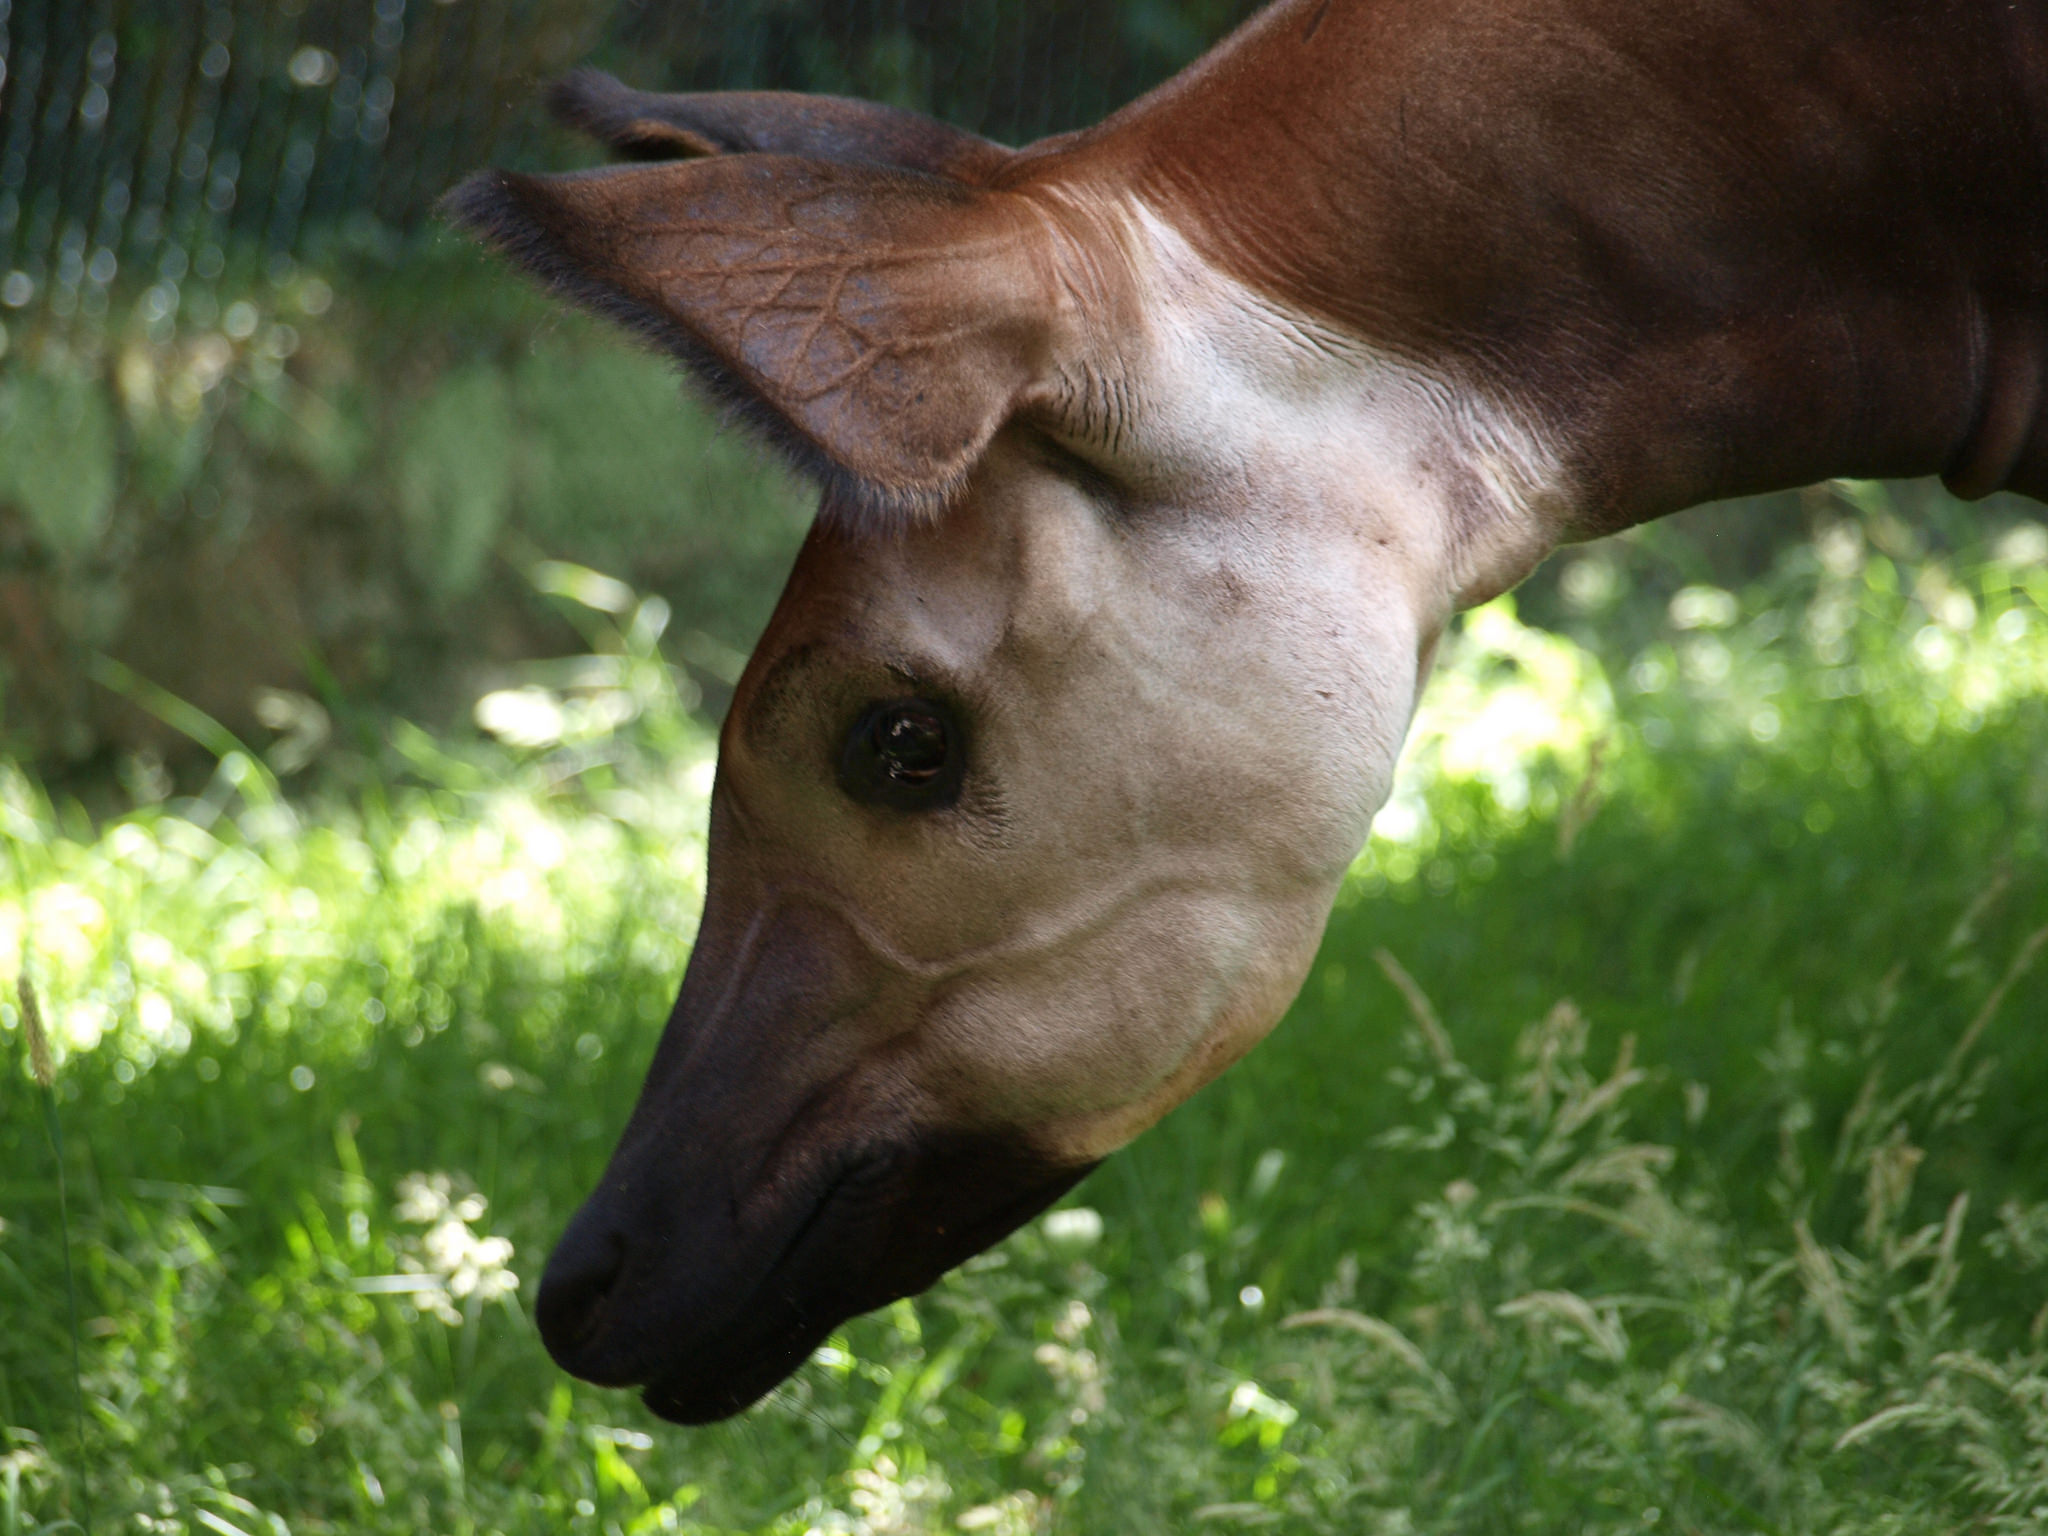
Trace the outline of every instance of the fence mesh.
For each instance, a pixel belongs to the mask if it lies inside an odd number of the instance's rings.
[[[568,145],[542,125],[533,103],[544,78],[588,59],[647,89],[773,88],[841,92],[925,110],[1012,143],[1092,121],[1167,75],[1254,7],[1241,0],[669,0],[0,0],[0,304],[57,317],[103,313],[113,285],[155,285],[172,305],[182,285],[287,271],[293,261],[401,241],[420,227],[435,197],[466,170],[491,161],[531,166],[565,162]]]

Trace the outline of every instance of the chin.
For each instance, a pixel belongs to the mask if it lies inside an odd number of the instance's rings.
[[[846,1320],[926,1289],[952,1267],[1001,1240],[1067,1192],[1096,1165],[1049,1160],[1020,1135],[954,1133],[913,1137],[813,1161],[810,1177],[766,1177],[736,1193],[711,1170],[691,1181],[673,1160],[622,1153],[551,1255],[535,1309],[543,1340],[558,1364],[572,1374],[605,1386],[638,1386],[650,1411],[676,1424],[705,1424],[736,1415],[772,1391]]]

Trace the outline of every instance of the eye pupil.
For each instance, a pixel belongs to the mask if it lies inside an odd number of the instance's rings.
[[[908,812],[930,811],[951,804],[958,796],[966,773],[963,734],[950,707],[930,699],[911,697],[873,702],[859,714],[843,740],[838,766],[839,786],[856,801]]]
[[[877,717],[875,730],[877,751],[887,776],[902,784],[923,784],[935,779],[944,768],[948,752],[948,738],[944,722],[935,713],[912,706],[900,706]]]

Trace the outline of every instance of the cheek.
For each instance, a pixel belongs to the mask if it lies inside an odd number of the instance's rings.
[[[1344,708],[1335,712],[1320,740],[1324,750],[1305,770],[1305,781],[1315,787],[1303,795],[1324,811],[1314,828],[1331,859],[1323,869],[1334,880],[1365,845],[1373,819],[1390,795],[1427,666],[1425,647],[1410,627],[1390,627],[1384,631],[1370,630],[1357,641],[1355,650],[1337,659],[1331,670],[1342,669],[1347,689]]]
[[[1417,692],[1420,644],[1405,605],[1392,596],[1335,612],[1333,604],[1295,606],[1242,660],[1187,678],[1187,690],[1207,696],[1200,734],[1155,755],[1155,760],[1178,765],[1200,763],[1200,772],[1177,774],[1188,797],[1206,795],[1215,815],[1206,838],[1224,852],[1237,844],[1261,871],[1310,879],[1336,879],[1364,845],[1371,819],[1389,794]]]
[[[1127,1122],[1134,1110],[1150,1110],[1118,1139],[1126,1139],[1183,1096],[1170,1089],[1193,1072],[1196,1087],[1249,1047],[1283,1012],[1316,945],[1326,900],[1257,901],[1239,894],[1180,893],[1152,897],[1144,908],[1107,926],[954,981],[933,999],[919,1028],[918,1058],[925,1087],[964,1124],[1052,1125]]]

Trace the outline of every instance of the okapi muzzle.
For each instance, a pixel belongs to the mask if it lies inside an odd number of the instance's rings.
[[[1243,1053],[1280,1018],[1312,960],[1331,902],[1381,803],[1435,645],[1454,612],[1512,587],[1551,549],[1701,502],[1827,479],[1940,474],[1961,494],[2048,488],[2048,8],[2039,0],[1281,0],[1181,76],[1098,126],[1014,151],[899,109],[773,93],[649,96],[587,73],[557,89],[557,112],[635,163],[556,177],[483,173],[450,194],[448,214],[559,292],[676,355],[700,385],[821,484],[821,511],[722,726],[706,910],[680,998],[619,1149],[546,1270],[538,1316],[556,1359],[688,1423],[732,1414],[774,1386],[842,1319],[916,1290],[1017,1226]]]
[[[830,912],[799,900],[780,904],[750,924],[733,954],[713,933],[700,940],[635,1112],[602,1180],[562,1237],[542,1280],[536,1316],[546,1345],[565,1370],[602,1385],[642,1385],[652,1410],[681,1424],[714,1421],[746,1407],[792,1371],[844,1319],[925,1289],[947,1269],[1005,1236],[1071,1187],[1092,1165],[1056,1161],[1015,1128],[949,1129],[903,1073],[893,1051],[857,1049],[872,1017],[886,1017],[901,1003],[852,932]]]

